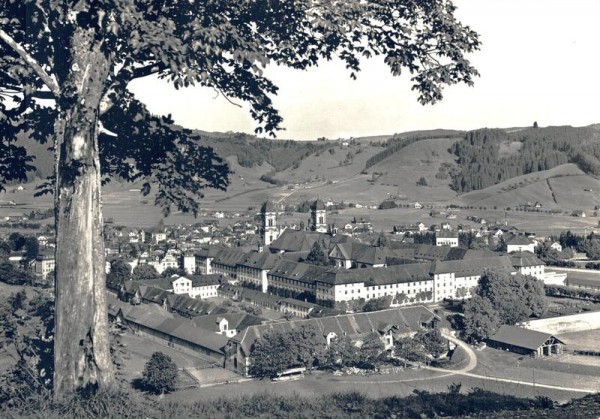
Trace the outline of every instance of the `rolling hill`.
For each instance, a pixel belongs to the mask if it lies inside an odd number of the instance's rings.
[[[540,202],[543,209],[591,209],[600,204],[600,180],[586,174],[574,164],[564,164],[551,169],[512,178],[508,180],[486,188],[461,195],[455,202],[461,205],[493,208],[494,207],[503,208],[509,206],[513,207],[520,204]]]
[[[540,202],[544,210],[559,209],[567,210],[580,209],[591,210],[600,203],[600,182],[597,177],[587,174],[574,163],[561,164],[549,169],[513,177],[477,190],[461,193],[452,188],[453,175],[463,169],[467,163],[451,152],[457,144],[466,141],[467,135],[459,131],[443,130],[409,132],[392,135],[309,142],[296,142],[288,140],[264,140],[248,134],[199,132],[206,144],[214,147],[228,162],[232,171],[230,188],[225,192],[206,190],[202,204],[204,208],[238,211],[261,203],[268,198],[292,204],[316,197],[373,206],[388,198],[395,198],[399,204],[418,201],[424,203],[444,205],[449,203],[466,206],[496,208],[514,207],[520,204]],[[139,195],[139,185],[122,182],[113,182],[104,187],[104,205],[106,216],[135,222],[142,218],[150,224],[158,221],[161,217],[160,210],[152,206],[153,198]],[[498,131],[497,156],[502,159],[523,160],[523,152],[532,153],[531,144],[527,145],[522,136],[529,128]],[[52,199],[32,200],[33,184],[29,184],[24,192],[1,195],[0,200],[10,199],[26,206],[49,207]],[[36,162],[39,168],[36,174],[41,177],[52,170],[52,160],[46,145],[28,145],[29,151],[37,157]],[[557,142],[561,131],[571,136],[571,130],[592,134],[591,140],[583,145],[593,152],[597,141],[598,125],[582,129],[563,127],[553,133],[552,141]],[[191,221],[190,217],[175,213],[169,222]],[[278,187],[262,180],[266,175],[282,183]],[[483,166],[487,164],[474,152],[475,163]],[[416,185],[422,177],[427,185]],[[399,141],[413,139],[408,142],[398,147]]]

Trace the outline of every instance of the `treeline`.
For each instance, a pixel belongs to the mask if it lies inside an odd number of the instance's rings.
[[[367,160],[365,166],[365,170],[366,170],[390,156],[396,153],[409,145],[422,140],[431,139],[462,138],[462,133],[458,133],[455,131],[450,131],[438,130],[435,134],[429,133],[414,134],[407,137],[407,136],[400,134],[394,134],[386,143],[386,148],[382,151],[376,154]]]
[[[281,171],[298,164],[302,159],[331,147],[331,143],[322,141],[318,142],[305,142],[289,140],[279,140],[261,139],[251,135],[242,133],[217,133],[213,134],[202,134],[204,140],[206,140],[208,146],[213,147],[220,156],[225,157],[234,155],[238,157],[238,162],[241,166],[249,168],[262,165],[265,162],[269,164],[277,171]]]
[[[569,230],[561,233],[557,239],[563,248],[573,248],[575,251],[584,253],[591,259],[600,259],[600,236],[593,233],[587,235],[578,235],[573,233]]]
[[[591,290],[580,289],[563,286],[553,285],[545,285],[545,292],[547,296],[562,297],[572,298],[579,299],[587,300],[595,302],[600,302],[600,292]]]
[[[456,142],[449,150],[458,157],[459,169],[451,173],[452,179],[452,187],[458,192],[467,192],[484,188],[521,175],[547,170],[566,163],[575,163],[586,173],[598,175],[600,171],[600,143],[596,142],[597,132],[590,128],[551,127],[542,129],[531,128],[511,133],[497,129],[485,129],[468,132],[462,141]],[[521,149],[516,153],[504,156],[501,152],[500,144],[518,142],[522,144]]]

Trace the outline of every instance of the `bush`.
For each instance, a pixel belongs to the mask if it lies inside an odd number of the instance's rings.
[[[386,200],[382,202],[381,202],[379,206],[379,209],[382,210],[394,208],[398,207],[397,206],[397,204],[393,201],[395,200]]]
[[[174,391],[176,387],[177,377],[177,366],[169,356],[161,352],[154,352],[150,359],[145,365],[142,377],[142,384],[147,390],[158,394],[162,394]]]
[[[426,186],[428,185],[426,179],[424,177],[420,177],[420,178],[416,183],[417,186]]]

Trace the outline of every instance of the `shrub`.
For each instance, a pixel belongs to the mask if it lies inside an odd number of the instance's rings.
[[[154,352],[150,359],[145,365],[142,377],[142,385],[148,390],[157,394],[162,394],[174,391],[176,387],[177,377],[177,366],[169,356],[161,352]]]

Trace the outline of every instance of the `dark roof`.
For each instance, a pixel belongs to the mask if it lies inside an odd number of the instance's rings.
[[[398,265],[390,266],[386,268],[369,268],[346,270],[347,269],[331,270],[327,272],[316,281],[334,285],[364,282],[366,286],[391,284],[398,283],[415,282],[432,280],[430,273],[430,263],[414,263],[412,264]]]
[[[171,277],[167,278],[160,278],[144,280],[135,281],[138,285],[142,285],[159,288],[163,290],[172,290],[173,288],[172,282],[179,277]]]
[[[209,315],[196,317],[190,321],[195,326],[215,332],[219,332],[219,322],[223,319],[227,320],[229,329],[243,330],[250,326],[262,324],[265,320],[263,318],[245,313],[223,313],[218,315]]]
[[[490,341],[506,344],[531,350],[536,350],[550,338],[555,336],[551,334],[527,329],[520,327],[506,325],[502,325],[496,334],[489,338]],[[563,342],[562,342],[557,339],[561,344]]]
[[[192,317],[209,314],[219,314],[227,310],[217,306],[213,303],[202,300],[195,299],[183,294],[178,295],[174,294],[168,294],[167,299],[170,309],[177,312],[186,317]]]
[[[280,257],[281,256],[273,254],[268,251],[259,252],[253,251],[246,255],[245,259],[244,259],[238,263],[239,265],[258,269],[265,270],[271,269]]]
[[[322,200],[318,199],[317,198],[310,206],[311,210],[325,210],[325,206]]]
[[[275,205],[271,200],[268,200],[262,205],[261,209],[261,213],[272,212],[276,212],[277,210]]]
[[[321,307],[319,305],[300,300],[291,298],[280,298],[280,303],[283,304],[285,303],[289,306],[301,307],[310,309],[311,308]]]
[[[513,236],[507,239],[505,239],[506,244],[509,245],[529,245],[533,244],[533,241],[527,237],[519,235],[513,235]]]
[[[436,238],[458,238],[458,232],[449,230],[442,230],[436,233]]]
[[[318,278],[322,277],[327,270],[327,268],[304,263],[295,262],[286,260],[279,260],[268,273],[268,275],[300,281],[309,283],[313,283]]]
[[[170,293],[162,289],[154,287],[147,287],[142,295],[142,299],[146,301],[158,304],[163,304],[167,298]]]
[[[487,249],[481,250],[467,249],[459,247],[453,247],[448,253],[445,260],[453,260],[476,259],[488,257],[497,257],[498,253],[492,251]]]
[[[289,229],[286,229],[276,240],[271,243],[270,248],[275,251],[295,252],[310,251],[314,243],[318,240],[323,240],[327,248],[329,244],[329,236],[321,233],[313,232],[297,231]]]
[[[521,252],[514,252],[509,255],[511,260],[514,267],[523,267],[538,266],[545,264],[533,254],[531,252],[523,251]]]
[[[313,325],[321,331],[323,338],[333,331],[338,337],[348,336],[353,337],[379,330],[381,324],[388,324],[394,326],[399,333],[406,333],[418,331],[421,323],[440,318],[423,306],[410,306],[373,312],[342,315],[337,316],[284,322],[273,322],[258,326],[247,327],[246,331],[233,337],[232,341],[239,343],[245,354],[249,354],[251,348],[256,339],[271,331],[287,332],[306,325]]]
[[[174,318],[164,311],[154,313],[150,317],[139,314],[145,306],[138,306],[129,311],[124,314],[125,319],[129,322],[135,323],[170,336],[172,336],[218,353],[223,354],[223,348],[229,340],[225,337],[215,333],[208,333],[202,328],[195,327],[186,319],[178,318]]]
[[[222,274],[210,274],[208,275],[193,275],[188,278],[192,280],[192,287],[208,286],[212,285],[216,285],[220,283],[222,279]]]
[[[213,260],[212,264],[219,264],[227,266],[235,267],[239,263],[246,259],[247,256],[245,252],[239,250],[231,249],[223,249],[217,253]]]
[[[475,259],[443,261],[434,261],[431,265],[431,274],[450,273],[455,273],[455,277],[468,276],[474,276],[483,274],[488,269],[494,269],[512,271],[514,270],[511,260],[508,256],[498,256],[494,257],[491,257]]]
[[[208,246],[210,247],[206,247],[199,249],[195,252],[195,256],[201,258],[213,258],[222,250],[227,249],[226,247],[222,246]]]

